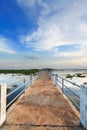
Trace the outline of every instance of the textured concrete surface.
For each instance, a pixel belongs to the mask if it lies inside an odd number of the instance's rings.
[[[53,83],[51,79],[47,76],[47,74],[43,71],[40,76],[39,79],[36,80],[32,86],[33,87],[28,88],[26,92],[16,101],[15,106],[11,111],[11,108],[8,110],[6,122],[4,124],[0,129],[1,130],[83,130],[82,125],[81,127],[79,119],[75,112],[70,105],[68,101],[63,95],[56,87]]]

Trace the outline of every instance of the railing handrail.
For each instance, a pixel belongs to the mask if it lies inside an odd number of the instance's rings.
[[[13,100],[6,105],[6,109],[7,108],[15,101],[15,98],[16,100],[18,96],[22,93],[23,93],[24,90],[22,90]],[[11,92],[13,93],[9,93],[6,97],[10,96],[12,94],[20,88],[21,88],[21,86],[19,87],[13,91]]]
[[[76,86],[80,88],[80,85],[76,84],[76,83],[66,79],[65,78],[58,75],[58,78],[59,76],[62,80],[63,79],[68,82],[71,83],[71,84]]]
[[[12,82],[12,83],[7,84],[7,86],[11,86],[18,82],[19,82],[25,79],[25,77],[24,77],[20,79]]]
[[[68,92],[66,91],[70,91],[70,93],[72,93],[76,98],[77,96],[78,100],[80,100],[80,96],[79,96],[77,92],[76,94],[76,92],[72,90],[66,85],[64,84],[67,82],[73,85],[76,87],[78,87],[80,90],[80,85],[77,84],[64,78],[65,77],[62,77],[58,74],[57,73],[53,74],[52,75],[52,71],[51,73],[47,72],[50,77],[53,79],[55,84],[59,86],[62,90],[62,92],[64,92],[70,99],[78,109],[79,111],[80,109],[80,105],[79,107],[78,103],[75,103],[77,102],[73,99],[71,98],[73,97],[70,97]],[[63,90],[65,86],[65,93]],[[55,78],[52,78],[53,77],[55,76]],[[64,82],[65,80],[66,82]],[[55,80],[54,81],[54,79],[55,79]],[[61,80],[60,81],[60,79],[61,79]],[[58,85],[58,83],[59,83],[59,84]],[[61,85],[60,86],[60,84],[61,84]],[[66,94],[66,92],[67,92],[67,93]]]
[[[24,84],[16,88],[9,93],[8,92],[7,97],[13,93],[18,89],[25,85],[29,82],[30,82],[30,78],[29,81],[27,78],[26,82],[24,82]],[[18,83],[18,82],[23,80],[24,81],[26,79],[24,78],[21,79],[16,81],[9,85],[6,86],[10,86],[16,83]]]
[[[8,85],[6,86],[10,86],[26,78],[23,78],[25,77],[21,78],[17,80],[10,83],[6,83]],[[0,85],[4,84],[4,83],[0,83]]]
[[[18,95],[15,95],[17,96],[13,98],[9,103],[8,105],[7,103],[6,109],[9,105],[10,107],[10,103],[11,105],[13,101],[14,102],[15,99],[20,95],[22,94],[20,93],[23,93],[27,88],[28,81],[30,83],[29,86],[31,85],[33,81],[38,77],[37,76],[39,76],[39,74],[35,75],[36,76],[33,75],[32,74],[28,76],[32,78],[27,78],[27,81],[25,77],[24,77],[20,79],[15,81],[16,82],[11,83],[8,85],[6,86],[13,86],[11,85],[21,82],[19,81],[23,81],[23,83],[16,88],[10,92],[8,93],[6,97],[8,98],[9,96],[13,94],[18,90],[22,88]],[[35,77],[36,77],[35,79],[34,77]],[[25,87],[23,88],[21,87]]]
[[[76,84],[76,83],[66,79],[65,78],[60,76],[61,75],[56,74],[54,75],[58,75],[59,78],[63,79],[68,82],[71,83],[71,84],[76,86],[80,88],[80,85]]]
[[[23,86],[24,86],[24,84],[16,88],[9,93],[8,93],[6,97],[10,96],[10,95],[16,91]]]
[[[20,79],[8,84],[5,84],[1,83],[0,86],[0,90],[1,88],[0,93],[1,97],[0,98],[1,101],[0,102],[1,103],[0,108],[0,114],[1,112],[0,117],[0,126],[3,124],[6,118],[6,109],[18,98],[21,94],[25,92],[25,90],[29,87],[27,86],[31,86],[34,80],[35,80],[39,77],[40,73],[41,72],[37,72],[36,74],[31,76],[30,74],[28,79],[28,77],[23,77]],[[7,94],[6,89],[8,88],[6,87],[12,86],[13,88],[13,85],[17,85],[17,88],[14,89]],[[22,83],[19,81],[24,81]]]
[[[75,94],[75,97],[76,95],[79,99],[81,97],[78,95],[73,91],[65,85],[64,85],[66,88],[74,94]]]

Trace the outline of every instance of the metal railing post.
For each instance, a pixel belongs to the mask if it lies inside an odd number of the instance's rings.
[[[54,84],[56,84],[56,74],[54,74]]]
[[[54,78],[53,73],[51,79],[52,77],[52,81],[54,81]]]
[[[70,81],[62,77],[60,75],[57,74],[52,74],[51,78],[52,78],[53,82],[57,86],[62,90],[62,93],[65,93],[65,95],[67,95],[67,97],[71,100],[71,102],[73,102],[73,103],[77,107],[78,110],[80,110],[80,85],[77,84],[72,82],[72,81]],[[74,85],[75,87],[77,87],[76,91],[74,91],[74,89],[72,89],[73,88],[67,85],[67,83],[66,82],[68,82],[69,84]],[[72,96],[72,93],[76,98],[75,98]],[[77,91],[77,90],[79,90]],[[73,87],[74,88],[74,87]]]
[[[85,129],[87,130],[87,86],[81,85],[80,98],[80,120]]]
[[[24,80],[24,85],[26,91],[25,79]]]
[[[62,77],[62,94],[64,90],[64,79]]]
[[[59,80],[58,82],[59,78],[59,75],[57,75],[57,82],[58,80],[57,85],[59,85]]]
[[[30,85],[32,85],[32,75],[30,75]]]
[[[55,78],[55,85],[57,86],[58,75],[56,73]]]
[[[6,92],[7,84],[1,84],[0,87],[1,90],[0,91],[1,98],[0,99],[0,126],[3,124],[6,118]]]

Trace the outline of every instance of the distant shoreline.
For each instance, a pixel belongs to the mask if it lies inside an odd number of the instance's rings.
[[[1,73],[6,74],[10,74],[8,73],[13,74],[22,74],[27,75],[34,74],[40,71],[38,70],[40,69],[31,69],[29,70],[0,70],[0,74],[3,74]]]

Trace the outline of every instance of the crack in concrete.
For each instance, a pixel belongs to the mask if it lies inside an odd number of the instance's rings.
[[[69,126],[57,125],[50,125],[44,124],[46,125],[40,125],[28,124],[4,124],[4,126],[24,126],[37,127],[73,127],[77,128],[75,127],[82,128],[82,126],[72,126],[74,125]]]

